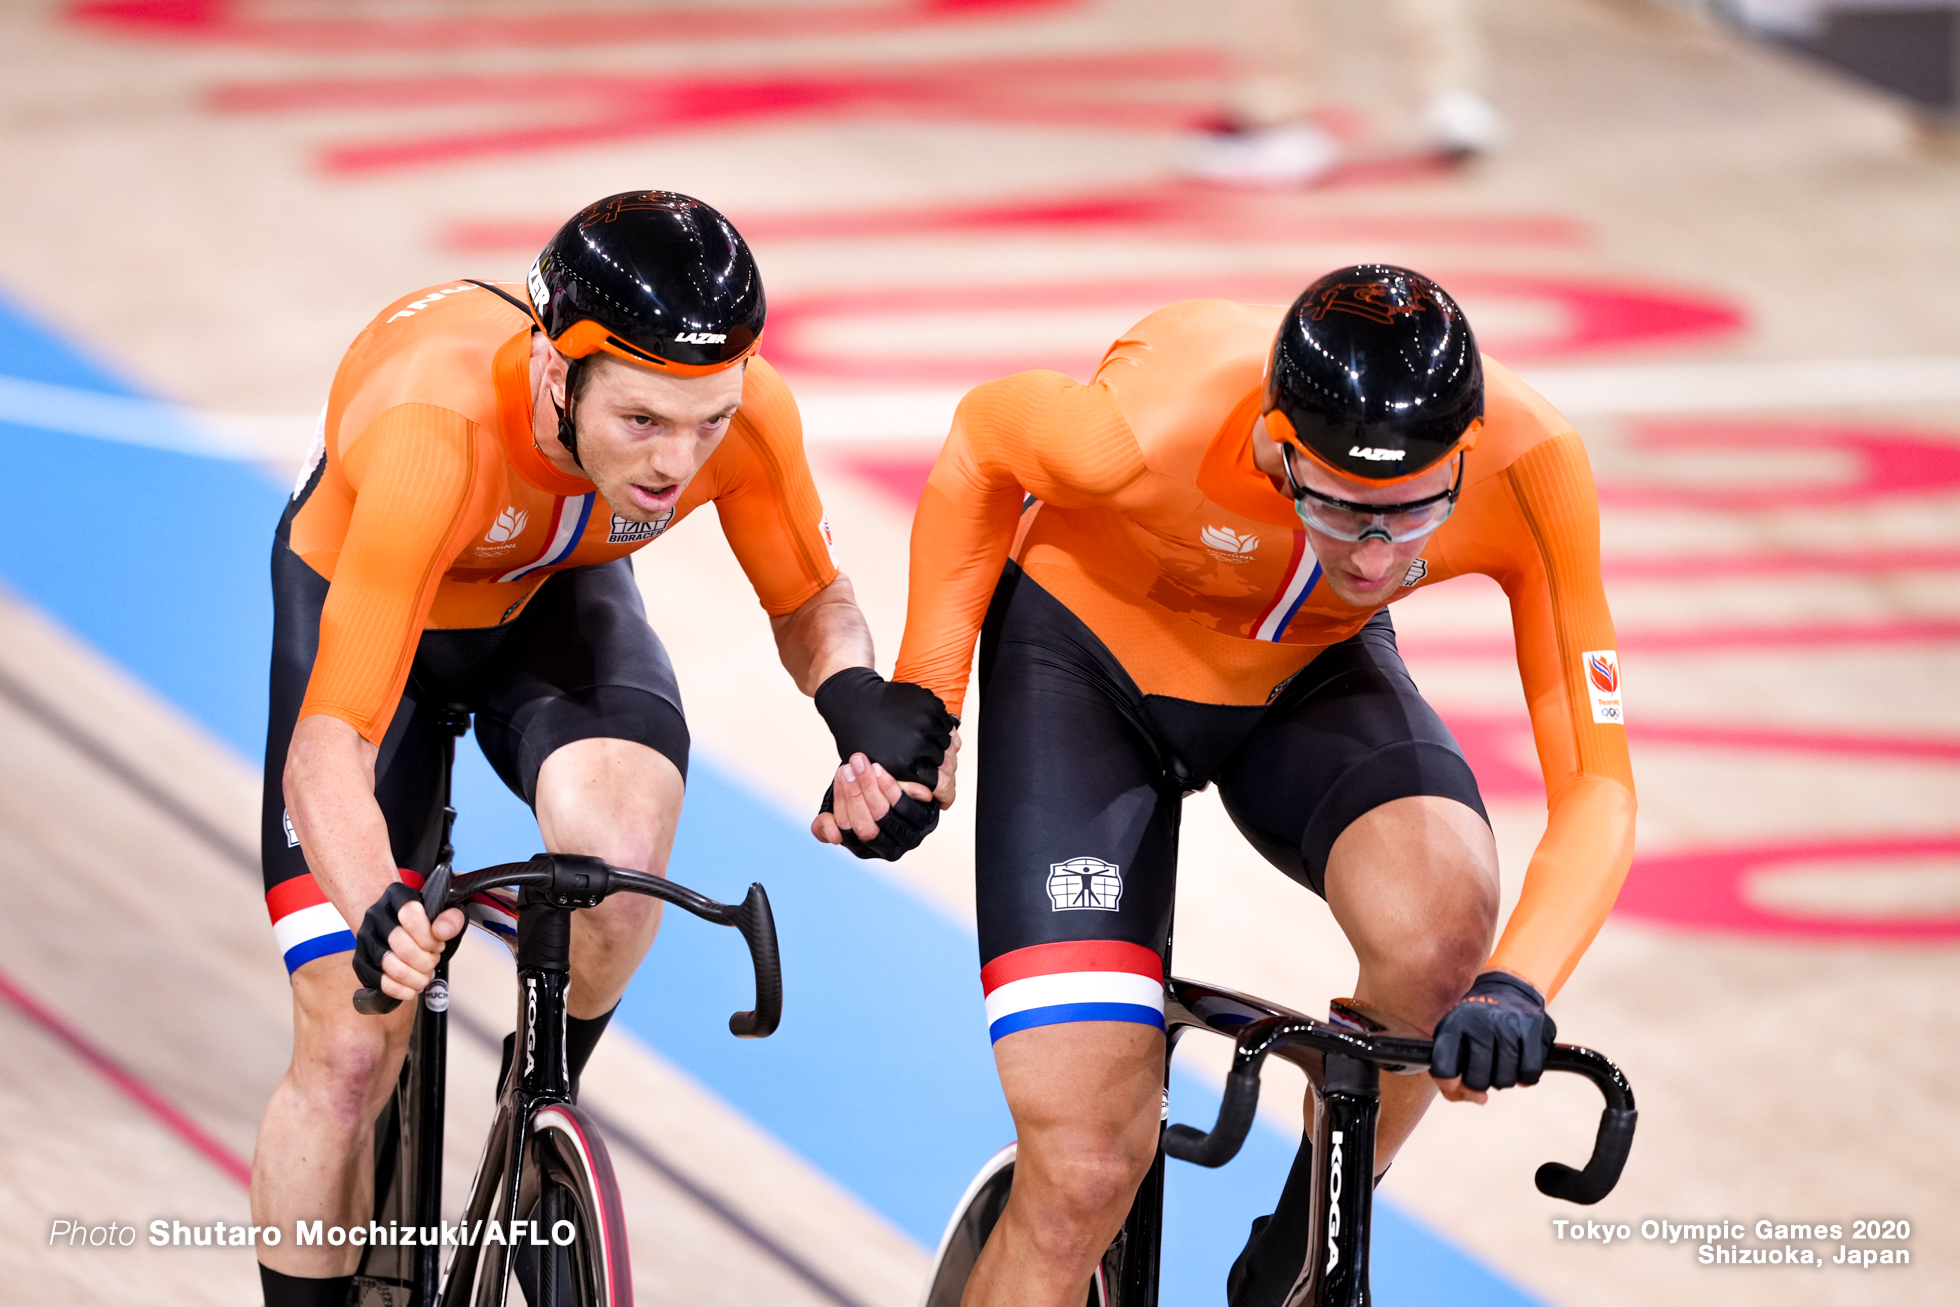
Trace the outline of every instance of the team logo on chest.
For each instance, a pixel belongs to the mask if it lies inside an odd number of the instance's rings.
[[[1207,525],[1200,531],[1200,540],[1210,555],[1223,561],[1244,561],[1254,556],[1261,540],[1257,535],[1240,533],[1227,526]]]
[[[612,516],[608,544],[636,544],[651,540],[663,533],[673,522],[676,510],[670,509],[662,516],[651,521],[639,521],[627,518],[615,512]]]
[[[498,514],[475,551],[479,556],[488,558],[503,555],[515,548],[517,539],[523,534],[529,524],[529,516],[527,512],[514,506],[508,506]]]
[[[1088,910],[1118,911],[1120,907],[1123,885],[1119,866],[1093,857],[1079,857],[1051,865],[1047,888],[1053,911]]]

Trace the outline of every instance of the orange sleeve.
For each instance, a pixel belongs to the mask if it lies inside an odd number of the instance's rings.
[[[912,531],[907,623],[893,677],[933,689],[955,715],[962,711],[974,645],[1016,531],[1025,494],[1059,508],[1085,507],[1116,495],[1148,470],[1115,397],[1104,384],[1080,385],[1061,373],[1026,372],[983,384],[963,399],[918,505]]]
[[[325,713],[350,723],[364,738],[378,745],[388,729],[412,664],[420,635],[444,572],[467,545],[481,512],[482,482],[476,467],[476,426],[461,414],[435,406],[413,403],[384,410],[350,447],[342,466],[357,495],[321,615],[319,645],[299,717]]]
[[[1579,436],[1569,432],[1534,446],[1503,471],[1500,493],[1508,495],[1516,514],[1503,526],[1513,557],[1498,577],[1510,597],[1518,659],[1549,799],[1549,826],[1527,869],[1522,894],[1489,963],[1521,975],[1550,997],[1561,987],[1609,914],[1632,861],[1636,802],[1624,724],[1596,721],[1585,679],[1584,653],[1617,648],[1600,572],[1597,494]]]
[[[793,612],[836,579],[839,571],[830,553],[824,511],[805,456],[798,410],[789,389],[775,370],[760,359],[749,361],[741,404],[717,460],[714,500],[726,536],[764,608],[773,617]]]

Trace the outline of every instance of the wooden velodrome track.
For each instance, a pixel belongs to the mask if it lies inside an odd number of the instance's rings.
[[[461,276],[515,277],[558,219],[603,192],[657,184],[710,198],[752,235],[771,286],[770,352],[803,397],[818,483],[887,660],[900,632],[910,503],[960,387],[1021,366],[1087,371],[1109,338],[1157,303],[1204,293],[1282,301],[1317,271],[1362,257],[1410,262],[1458,288],[1491,352],[1519,365],[1585,432],[1599,475],[1641,798],[1641,858],[1620,907],[1554,1009],[1564,1036],[1609,1050],[1638,1086],[1641,1135],[1621,1189],[1586,1218],[1634,1227],[1626,1244],[1560,1242],[1529,1170],[1589,1138],[1592,1104],[1571,1085],[1433,1113],[1381,1193],[1509,1286],[1489,1302],[1947,1303],[1960,1293],[1960,1128],[1951,1109],[1960,946],[1960,693],[1960,173],[1883,100],[1647,0],[1512,0],[1490,16],[1513,148],[1463,174],[1415,156],[1392,44],[1361,6],[1327,7],[1332,124],[1354,140],[1355,161],[1310,193],[1238,194],[1177,181],[1181,133],[1206,112],[1217,71],[1204,7],[1149,0],[771,4],[63,3],[9,0],[0,12],[0,298],[179,412],[153,428],[0,358],[0,435],[24,455],[59,437],[181,445],[290,477],[342,347],[377,308],[407,289]],[[256,1302],[249,1251],[48,1246],[53,1222],[241,1221],[254,1124],[287,1053],[289,1009],[256,878],[257,763],[234,730],[95,630],[103,618],[17,527],[29,510],[18,481],[0,493],[0,1055],[0,1298],[44,1304]],[[761,1111],[733,1106],[704,1062],[621,1031],[586,1079],[625,1183],[642,1302],[908,1304],[955,1184],[922,1216]],[[828,740],[778,669],[735,563],[707,520],[649,549],[637,570],[684,682],[697,746],[760,811],[800,814],[820,788]],[[1176,968],[1310,1007],[1350,985],[1352,961],[1323,907],[1262,867],[1207,795],[1190,804]],[[1470,750],[1490,800],[1511,890],[1544,818],[1497,592],[1465,581],[1397,611],[1412,668]],[[1638,1237],[1643,1220],[1834,1223],[1909,1218],[1909,1267],[1698,1266],[1693,1248]],[[449,1187],[456,1204],[486,1122],[493,1039],[508,1027],[509,965],[477,942],[461,955]],[[144,481],[68,484],[68,511],[100,523],[96,565],[166,576],[180,542],[147,533]],[[879,887],[953,925],[971,920],[967,806]],[[1446,1276],[1382,1293],[1385,1303],[1467,1301]],[[250,718],[258,672],[229,690]]]

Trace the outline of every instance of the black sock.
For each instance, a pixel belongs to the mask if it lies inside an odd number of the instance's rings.
[[[597,1017],[586,1019],[566,1016],[567,1061],[571,1082],[571,1098],[576,1102],[581,1073],[615,1012],[616,1007]],[[504,1037],[501,1067],[497,1083],[499,1099],[513,1064],[516,1034],[512,1032]]]
[[[576,1103],[581,1074],[600,1039],[617,1009],[616,1006],[596,1018],[584,1019],[568,1016],[566,1024],[567,1060],[571,1083],[571,1097]]]
[[[285,1275],[260,1264],[259,1268],[265,1307],[346,1307],[352,1288],[354,1277],[350,1275],[324,1278],[308,1278]]]
[[[1227,1290],[1229,1307],[1280,1307],[1303,1267],[1311,1231],[1311,1188],[1313,1180],[1313,1149],[1311,1135],[1304,1135],[1273,1214],[1254,1220],[1247,1244],[1228,1274]]]

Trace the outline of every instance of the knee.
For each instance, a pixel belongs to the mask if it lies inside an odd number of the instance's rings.
[[[294,1090],[319,1126],[343,1134],[358,1134],[371,1126],[399,1072],[402,1050],[378,1032],[358,1029],[318,1030],[296,1044],[290,1077]]]
[[[1119,1225],[1155,1155],[1154,1138],[1147,1144],[1119,1136],[1095,1141],[1075,1140],[1049,1150],[1032,1169],[1033,1237],[1053,1254],[1066,1256],[1086,1251],[1099,1253],[1114,1228]]]
[[[1445,924],[1405,941],[1377,972],[1378,978],[1387,981],[1403,998],[1397,1005],[1402,1015],[1428,1028],[1464,995],[1487,960],[1491,943],[1491,927],[1478,921],[1465,921],[1456,927]]]
[[[639,942],[649,937],[658,925],[661,914],[661,901],[639,894],[616,894],[599,906],[580,914],[585,921],[585,926],[608,945],[614,946]]]

